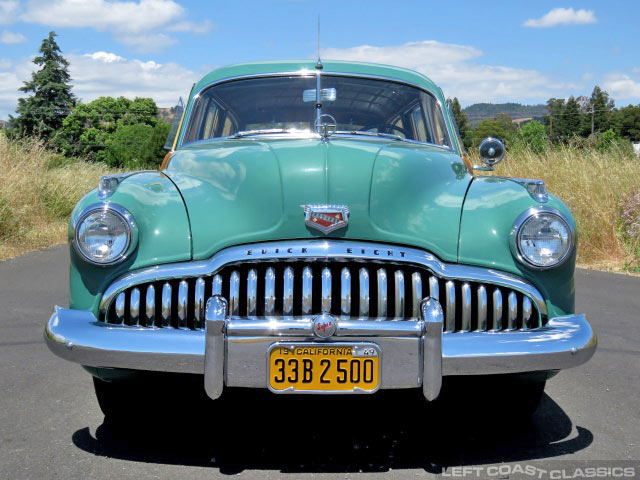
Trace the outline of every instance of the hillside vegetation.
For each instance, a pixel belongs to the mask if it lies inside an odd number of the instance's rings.
[[[0,260],[22,253],[60,243],[66,240],[69,216],[73,208],[82,195],[96,186],[101,175],[108,173],[107,167],[100,163],[69,159],[54,153],[37,140],[10,141],[0,133],[0,210]]]

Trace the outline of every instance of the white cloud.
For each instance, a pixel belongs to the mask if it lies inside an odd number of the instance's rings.
[[[640,98],[640,81],[636,81],[630,76],[623,73],[616,72],[607,74],[604,78],[603,87],[609,94],[615,98],[624,99],[636,99]]]
[[[186,10],[174,0],[145,0],[133,1],[111,0],[29,0],[20,17],[22,21],[56,27],[92,28],[101,31],[111,32],[118,41],[132,46],[139,52],[157,51],[175,43],[176,40],[162,31],[206,33],[213,27],[209,20],[197,23],[186,20]]]
[[[20,43],[26,41],[26,37],[20,33],[16,33],[8,31],[3,31],[0,35],[0,43],[9,44]]]
[[[580,9],[576,10],[572,8],[556,8],[551,10],[540,18],[534,19],[529,19],[524,22],[522,26],[536,28],[546,28],[563,25],[578,25],[593,24],[597,22],[597,19],[593,10]]]
[[[128,59],[110,52],[96,52],[83,55],[67,55],[74,93],[85,103],[101,96],[152,97],[159,106],[166,107],[175,105],[179,97],[187,95],[191,86],[201,75],[187,69],[176,63],[158,63],[154,61],[143,61],[135,59]],[[0,59],[0,119],[4,118],[15,109],[18,97],[23,95],[18,89],[24,80],[28,80],[35,66],[29,58],[19,63]]]
[[[447,96],[456,96],[464,103],[510,101],[547,98],[563,86],[552,82],[539,71],[519,69],[505,66],[495,66],[478,63],[474,60],[482,56],[482,52],[474,47],[430,41],[408,42],[402,45],[377,47],[367,45],[344,49],[329,48],[322,51],[322,58],[329,59],[363,61],[389,64],[412,69],[429,76],[441,86]]]
[[[15,21],[19,6],[19,0],[0,0],[0,24],[10,24]]]

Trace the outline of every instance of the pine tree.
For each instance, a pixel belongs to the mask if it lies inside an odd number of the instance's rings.
[[[581,123],[581,119],[580,106],[578,101],[571,95],[568,100],[564,109],[564,123],[565,133],[568,137],[572,137],[580,134]]]
[[[453,100],[449,99],[447,101],[451,112],[456,122],[460,136],[464,143],[466,148],[470,148],[471,144],[469,137],[469,131],[467,121],[467,115],[462,109],[457,97],[454,97]]]
[[[591,127],[592,133],[597,132],[603,132],[609,129],[610,126],[609,121],[610,113],[614,106],[614,101],[610,98],[608,93],[596,85],[593,90],[590,101],[591,115]]]
[[[70,112],[76,104],[75,96],[71,93],[70,77],[68,70],[69,63],[61,54],[61,50],[55,41],[56,33],[50,32],[48,38],[44,39],[39,50],[40,55],[34,58],[33,63],[41,67],[38,71],[32,73],[31,81],[25,81],[20,91],[33,95],[18,100],[17,117],[10,116],[9,129],[13,136],[37,135],[45,139],[50,138],[62,125],[63,120]]]

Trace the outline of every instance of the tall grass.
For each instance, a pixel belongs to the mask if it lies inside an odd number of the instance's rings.
[[[578,261],[583,264],[610,264],[614,267],[622,265],[636,265],[638,253],[625,233],[621,218],[622,205],[640,184],[640,160],[628,151],[614,146],[607,151],[602,151],[564,146],[546,149],[539,153],[526,148],[508,152],[503,162],[496,167],[495,174],[505,176],[542,179],[547,183],[547,190],[559,197],[572,211],[576,219],[579,240]]]
[[[48,246],[65,241],[69,214],[80,197],[96,185],[101,175],[108,173],[106,165],[77,160],[71,160],[61,157],[50,150],[39,140],[10,141],[0,133],[0,259],[7,258],[28,251]]]

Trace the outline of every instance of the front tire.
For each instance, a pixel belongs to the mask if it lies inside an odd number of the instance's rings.
[[[136,398],[134,390],[138,390],[132,384],[132,382],[108,382],[93,376],[94,389],[101,410],[107,419],[127,419],[136,409],[134,404],[132,404],[132,399]]]

